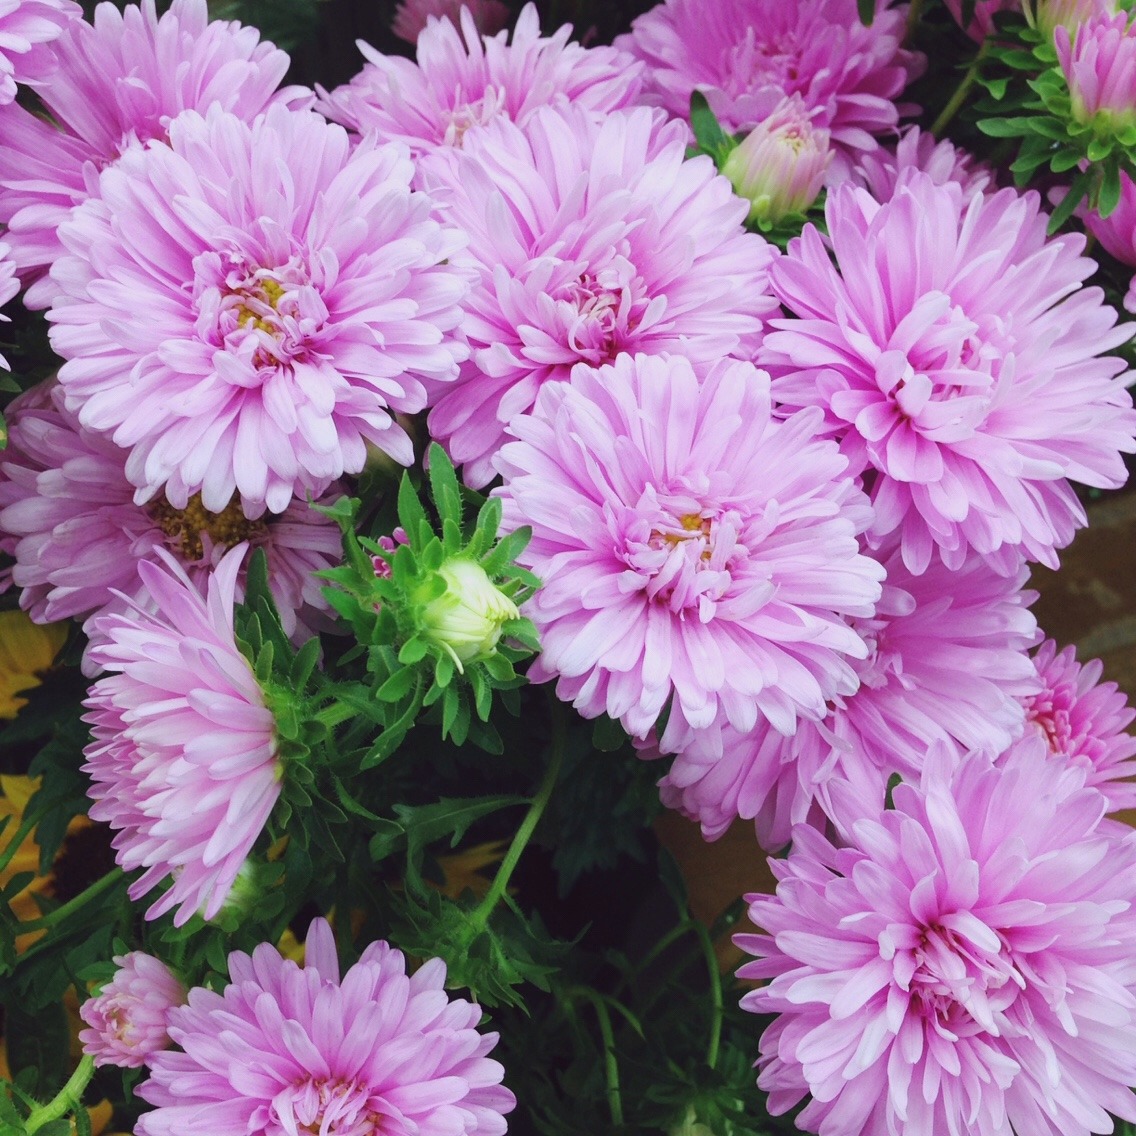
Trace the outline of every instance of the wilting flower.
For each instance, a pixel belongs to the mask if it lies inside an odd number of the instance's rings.
[[[10,440],[0,462],[0,534],[12,540],[13,581],[22,588],[20,602],[38,623],[75,618],[88,620],[107,610],[126,610],[127,600],[141,601],[143,590],[138,567],[157,548],[168,548],[199,584],[228,548],[240,543],[265,549],[270,583],[286,632],[306,635],[319,626],[328,606],[315,573],[340,562],[341,542],[337,525],[303,500],[293,500],[283,513],[250,521],[235,500],[218,513],[206,511],[198,494],[178,510],[162,496],[139,506],[125,472],[127,453],[105,437],[83,428],[64,405],[60,387],[54,386],[22,397],[9,408]],[[243,598],[243,574],[236,591]]]
[[[1121,188],[1119,203],[1107,218],[1102,218],[1095,210],[1087,209],[1083,217],[1085,225],[1109,254],[1128,266],[1136,266],[1136,184],[1123,170],[1120,174]],[[1136,315],[1136,277],[1133,277],[1123,302],[1125,309]]]
[[[779,881],[776,897],[750,895],[750,918],[765,934],[736,936],[735,943],[758,958],[738,971],[742,979],[773,979],[741,999],[744,1009],[779,1016],[762,1036],[758,1084],[769,1093],[769,1111],[780,1115],[812,1093],[796,1123],[806,1131],[881,1136],[930,1134],[1085,1136],[1114,1130],[1107,1112],[1136,1121],[1136,967],[1136,838],[1118,839],[1098,826],[1105,803],[1076,770],[1049,760],[1037,738],[1000,769],[986,755],[973,755],[957,767],[943,754],[929,757],[922,781],[895,788],[892,808],[854,823],[840,849],[811,829],[798,828],[789,859],[771,861]]]
[[[692,91],[701,91],[724,126],[730,132],[752,130],[787,96],[799,94],[816,128],[826,129],[844,161],[876,146],[875,137],[893,132],[898,120],[897,98],[921,65],[922,58],[902,49],[906,9],[878,1],[871,25],[861,23],[855,0],[805,0],[791,4],[778,0],[667,0],[634,20],[631,32],[614,43],[648,63],[647,99],[680,119],[688,117]]]
[[[470,236],[459,261],[478,273],[462,323],[472,351],[457,383],[439,389],[429,421],[432,436],[444,441],[455,464],[463,464],[466,483],[480,488],[494,476],[493,456],[504,441],[506,424],[532,406],[543,383],[567,378],[577,362],[595,367],[613,362],[621,353],[677,353],[706,365],[733,353],[748,359],[776,302],[768,295],[767,271],[775,251],[763,239],[742,230],[746,209],[707,157],[685,162],[685,128],[680,124],[660,125],[660,115],[645,108],[611,113],[601,124],[581,110],[545,108],[535,113],[525,130],[498,120],[436,166],[437,192],[447,203],[447,216]]]
[[[452,559],[442,563],[437,575],[445,582],[446,590],[426,604],[419,614],[423,634],[427,639],[440,645],[447,651],[461,672],[464,663],[485,658],[493,653],[500,638],[503,624],[521,615],[513,601],[496,586],[479,563],[471,559]]]
[[[432,1136],[503,1136],[507,1127],[504,1115],[515,1107],[514,1095],[500,1084],[505,1070],[488,1056],[499,1035],[477,1033],[483,1010],[476,1003],[449,997],[444,988],[446,969],[441,959],[429,960],[408,976],[403,955],[384,942],[373,942],[341,979],[333,934],[326,920],[315,919],[308,930],[303,968],[265,942],[250,955],[234,951],[229,957],[230,984],[219,993],[201,987],[190,991],[187,1005],[171,1011],[170,1035],[184,1052],[162,1052],[151,1059],[151,1076],[137,1094],[157,1107],[137,1120],[136,1136],[244,1136],[248,1133],[411,1133]]]
[[[96,172],[115,162],[123,152],[155,138],[164,140],[170,119],[186,108],[205,111],[214,103],[250,121],[274,102],[293,105],[310,100],[310,93],[300,88],[277,89],[290,63],[287,55],[236,22],[208,21],[206,0],[178,0],[158,19],[153,0],[143,0],[142,7],[101,3],[96,7],[93,25],[76,19],[53,46],[61,64],[48,81],[37,86],[37,92],[55,120],[53,124],[15,104],[0,108],[0,221],[8,226],[5,236],[23,278],[33,282],[24,299],[31,308],[47,307],[60,290],[45,272],[65,251],[57,236],[58,227],[97,185]]]
[[[137,951],[112,959],[118,969],[109,983],[80,1007],[80,1015],[88,1027],[78,1034],[85,1052],[95,1057],[95,1065],[113,1065],[124,1068],[139,1068],[149,1063],[156,1053],[171,1046],[168,1028],[170,1010],[185,1002],[186,991],[182,984],[164,963],[152,956]]]
[[[1054,30],[1054,43],[1060,65],[1070,91],[1073,118],[1108,132],[1119,128],[1136,126],[1136,32],[1127,11],[1114,14],[1101,14],[1071,30],[1062,23]]]
[[[416,158],[442,147],[462,147],[467,131],[502,117],[522,126],[540,106],[573,104],[597,118],[634,102],[641,88],[642,64],[612,47],[585,48],[568,40],[573,28],[566,24],[550,37],[542,37],[535,5],[525,5],[510,39],[508,32],[482,37],[469,10],[461,16],[460,28],[445,20],[430,24],[417,40],[417,63],[395,56],[385,56],[362,42],[360,47],[368,62],[354,80],[330,93],[321,91],[320,109],[330,118],[362,134],[375,132],[384,140],[404,141]]]
[[[503,29],[509,21],[510,13],[508,7],[499,0],[402,0],[395,12],[391,26],[392,33],[414,45],[432,18],[448,19],[455,25],[459,23],[462,9],[468,10],[478,32],[483,35],[491,35]]]
[[[558,679],[557,694],[589,718],[607,712],[635,736],[644,737],[671,703],[663,749],[674,749],[671,739],[720,721],[747,732],[761,714],[783,733],[793,733],[799,717],[823,718],[826,699],[856,688],[849,657],[864,657],[868,648],[843,617],[871,616],[884,570],[859,553],[855,533],[868,520],[863,501],[834,446],[815,437],[819,419],[808,413],[781,423],[771,417],[767,377],[747,363],[724,360],[701,383],[686,358],[638,356],[598,368],[577,367],[569,383],[546,384],[531,415],[515,419],[509,430],[518,438],[500,451],[506,526],[532,525],[534,538],[518,559],[544,582],[525,610],[541,633],[542,652],[528,673],[532,680]]]
[[[972,156],[946,139],[938,140],[930,133],[914,126],[906,130],[896,145],[894,152],[882,146],[862,156],[852,175],[852,180],[866,188],[878,202],[883,203],[894,197],[899,184],[909,176],[908,170],[917,170],[928,174],[937,186],[953,182],[961,186],[964,202],[977,195],[997,188],[993,184],[989,168],[975,162]]]
[[[24,612],[0,610],[0,719],[14,719],[27,700],[19,695],[40,685],[42,673],[50,668],[66,637],[67,631],[65,624],[56,623],[40,626],[32,622]]]
[[[967,200],[957,184],[935,185],[930,176],[911,170],[888,203],[879,204],[864,190],[842,184],[830,193],[825,207],[830,244],[810,225],[771,270],[774,292],[796,319],[774,322],[759,358],[774,376],[773,395],[787,408],[821,405],[855,472],[868,471],[875,515],[873,541],[898,531],[909,570],[921,573],[936,554],[955,569],[975,551],[1006,572],[1016,572],[1021,556],[1057,567],[1056,549],[1066,546],[1086,516],[1067,479],[1108,489],[1123,484],[1127,474],[1120,453],[1136,450],[1136,419],[1118,358],[1097,356],[1129,338],[1131,327],[1115,328],[1116,312],[1102,303],[1101,289],[1079,287],[1097,266],[1080,255],[1085,238],[1070,234],[1049,241],[1037,196],[1008,190]]]
[[[1127,732],[1136,714],[1114,682],[1101,682],[1103,666],[1099,658],[1082,665],[1076,662],[1074,648],[1068,647],[1058,653],[1054,642],[1049,639],[1038,648],[1034,661],[1042,686],[1040,692],[1025,700],[1027,733],[1035,732],[1043,736],[1051,754],[1083,769],[1086,783],[1104,793],[1111,811],[1136,807],[1136,782],[1128,779],[1136,774],[1136,737]]]
[[[71,0],[1,0],[0,5],[0,105],[10,103],[16,98],[18,82],[37,85],[50,75],[57,64],[52,44],[72,21],[82,16],[82,8]]]
[[[1022,7],[1021,0],[979,0],[973,7],[973,15],[970,23],[965,30],[972,39],[981,41],[990,34],[994,26],[994,17],[997,13],[1005,11],[1020,11]],[[946,5],[957,22],[961,25],[962,21],[963,0],[945,0]]]
[[[1023,567],[1015,578],[999,575],[974,556],[955,572],[933,562],[922,576],[910,574],[893,542],[880,557],[888,575],[874,616],[849,620],[870,649],[867,657],[850,662],[859,682],[854,692],[833,698],[824,722],[801,721],[795,734],[786,738],[761,721],[749,734],[729,729],[693,733],[659,785],[664,803],[699,821],[706,839],[717,839],[737,816],[754,820],[760,844],[771,851],[788,843],[792,824],[839,818],[840,797],[829,792],[833,781],[852,781],[860,799],[874,799],[882,810],[889,779],[895,774],[918,781],[926,753],[936,743],[958,758],[970,750],[1001,754],[1023,730],[1023,701],[1037,693],[1039,680],[1027,652],[1037,638],[1036,622],[1027,608],[1035,594],[1021,590],[1028,572]]]
[[[217,107],[205,117],[186,111],[170,125],[169,145],[130,151],[100,177],[100,196],[79,207],[60,233],[71,253],[52,270],[65,293],[50,312],[52,345],[67,361],[58,374],[68,406],[86,427],[109,434],[131,452],[125,468],[143,503],[162,490],[177,510],[199,493],[205,509],[220,514],[238,492],[246,517],[287,510],[294,496],[318,495],[345,473],[363,469],[368,440],[405,465],[413,460],[412,443],[394,413],[419,411],[426,403],[425,379],[441,383],[454,376],[464,349],[453,334],[468,280],[450,263],[463,238],[431,218],[432,200],[409,189],[413,168],[403,148],[367,140],[352,148],[345,131],[313,114],[273,107],[250,127]]]
[[[751,203],[748,219],[776,223],[791,214],[802,214],[820,193],[832,155],[829,145],[829,131],[814,127],[799,94],[780,103],[767,119],[758,124],[727,157],[721,171],[731,182],[736,193]]]
[[[277,751],[274,720],[250,665],[235,644],[233,625],[236,579],[247,548],[240,544],[225,555],[210,576],[205,599],[169,554],[155,549],[155,561],[141,562],[138,571],[158,610],[154,614],[136,607],[127,615],[109,614],[93,622],[99,642],[90,649],[94,664],[111,673],[92,685],[85,704],[94,740],[85,749],[93,803],[89,815],[115,829],[116,862],[125,870],[148,869],[128,890],[135,901],[169,877],[173,884],[148,908],[148,919],[177,907],[173,922],[181,926],[198,910],[208,919],[217,913],[280,794],[282,770]]]

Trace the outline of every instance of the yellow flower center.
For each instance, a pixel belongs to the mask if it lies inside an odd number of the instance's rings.
[[[250,295],[249,298],[271,307],[274,311],[278,309],[278,304],[285,291],[280,282],[268,277],[261,279],[255,295]],[[247,305],[243,304],[238,307],[238,325],[243,328],[251,324],[254,328],[273,334],[278,330],[276,326],[268,321]]]
[[[213,545],[228,548],[246,540],[254,541],[266,535],[267,527],[263,520],[251,520],[246,517],[236,497],[219,513],[211,512],[203,506],[200,492],[190,498],[185,509],[176,509],[164,498],[151,503],[149,510],[151,516],[179,553],[188,560],[200,560],[204,554],[203,535],[208,534]]]

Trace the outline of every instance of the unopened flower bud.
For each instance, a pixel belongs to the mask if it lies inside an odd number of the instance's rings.
[[[1035,0],[1024,5],[1024,11],[1028,22],[1048,39],[1052,37],[1055,29],[1061,25],[1072,32],[1082,24],[1102,15],[1111,17],[1118,10],[1114,0]]]
[[[1092,125],[1096,133],[1112,132],[1136,125],[1136,30],[1130,25],[1128,13],[1121,12],[1114,15],[1100,15],[1072,30],[1062,24],[1054,29],[1054,42],[1059,62],[1069,88],[1073,118],[1080,123]]]
[[[518,608],[491,580],[480,564],[470,559],[455,559],[443,563],[437,573],[446,583],[446,591],[428,603],[421,614],[421,625],[425,636],[447,649],[461,671],[464,663],[491,655],[495,650],[504,623],[520,617]]]
[[[798,94],[784,100],[727,157],[722,169],[738,194],[751,202],[750,221],[775,223],[790,215],[803,213],[819,195],[833,153],[829,144],[829,130],[813,126],[804,102]]]
[[[97,1065],[111,1064],[124,1068],[138,1068],[148,1063],[154,1054],[169,1047],[168,1018],[170,1010],[186,1001],[185,988],[163,962],[142,952],[132,952],[113,960],[119,968],[110,982],[80,1007],[80,1016],[89,1028],[78,1033],[84,1052],[93,1056]]]

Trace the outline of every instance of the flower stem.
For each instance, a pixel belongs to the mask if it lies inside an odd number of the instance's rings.
[[[44,1126],[80,1108],[82,1095],[94,1072],[94,1059],[90,1054],[85,1054],[67,1082],[51,1101],[32,1110],[25,1123],[25,1132],[30,1136]]]
[[[706,961],[710,984],[711,1002],[711,1022],[710,1037],[707,1048],[707,1066],[714,1068],[717,1062],[724,1016],[722,982],[717,960],[708,930],[701,922],[695,921],[693,927],[698,938]]]
[[[565,731],[563,707],[556,701],[553,706],[553,730],[551,746],[551,759],[540,786],[507,851],[485,897],[471,915],[471,924],[477,931],[485,928],[493,911],[506,892],[511,877],[547,805],[558,777],[564,754]]]
[[[316,712],[314,716],[319,723],[326,726],[329,730],[356,715],[358,711],[345,701],[337,701]]]
[[[904,44],[909,43],[919,22],[923,0],[911,0],[909,8],[905,27]]]
[[[949,101],[931,126],[931,133],[938,139],[944,130],[964,104],[977,79],[988,49],[988,39],[983,44]]]
[[[122,878],[122,872],[117,868],[112,870],[89,886],[81,893],[54,910],[39,918],[19,925],[19,934],[49,928],[62,921],[84,906],[90,901],[109,889],[112,885]]]

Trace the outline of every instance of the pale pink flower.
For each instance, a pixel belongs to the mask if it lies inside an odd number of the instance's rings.
[[[0,214],[16,265],[30,286],[24,300],[32,308],[47,308],[60,289],[45,273],[65,251],[56,233],[76,205],[97,191],[99,171],[115,163],[124,151],[166,135],[169,121],[184,109],[206,110],[214,103],[249,120],[275,102],[293,106],[310,101],[310,92],[296,87],[277,90],[290,62],[287,55],[236,22],[208,21],[206,0],[176,0],[159,19],[152,0],[120,10],[111,2],[96,7],[93,25],[76,19],[53,45],[61,65],[36,91],[56,121],[50,122],[14,104],[0,109]]]
[[[9,444],[0,459],[0,539],[10,539],[14,581],[22,590],[20,604],[41,624],[75,617],[86,621],[88,632],[93,618],[110,610],[125,611],[130,600],[146,605],[138,564],[153,558],[155,548],[169,549],[199,586],[227,549],[239,543],[266,550],[269,583],[286,632],[304,638],[331,622],[317,573],[340,562],[342,550],[338,525],[302,500],[293,500],[283,513],[250,521],[233,501],[219,514],[208,514],[196,497],[181,511],[160,497],[138,506],[125,472],[127,453],[105,437],[83,428],[64,405],[60,388],[52,383],[46,391],[22,396],[8,408]],[[243,598],[243,566],[236,593],[238,601]],[[331,504],[330,494],[320,503]]]
[[[506,27],[510,18],[509,8],[499,0],[402,0],[395,12],[391,26],[392,32],[408,43],[415,44],[432,19],[448,19],[455,25],[459,24],[462,8],[468,10],[478,32],[482,35],[493,35]]]
[[[68,406],[88,429],[104,432],[131,451],[125,468],[142,504],[162,490],[177,509],[199,492],[206,509],[220,513],[237,492],[247,517],[286,510],[295,496],[319,495],[342,475],[364,469],[368,441],[402,464],[413,461],[413,444],[394,414],[416,412],[426,405],[425,379],[441,383],[453,377],[466,350],[455,336],[468,277],[449,262],[464,240],[432,218],[433,201],[409,188],[413,169],[403,147],[365,141],[352,149],[346,131],[313,114],[274,107],[250,126],[216,107],[205,117],[188,110],[171,123],[169,145],[131,150],[101,176],[100,197],[84,203],[59,231],[70,252],[51,270],[63,293],[50,312],[52,347],[67,360],[58,374]]]
[[[1087,209],[1083,217],[1085,225],[1109,254],[1127,266],[1136,266],[1136,185],[1126,173],[1121,172],[1121,193],[1119,203],[1107,218],[1102,218],[1095,210]],[[1136,315],[1136,277],[1133,277],[1123,302],[1125,309]]]
[[[979,0],[974,6],[971,22],[965,30],[970,37],[980,43],[994,29],[994,16],[1000,12],[1013,12],[1022,10],[1021,0]],[[962,20],[962,0],[945,0],[945,4],[961,27]]]
[[[1011,574],[1023,557],[1057,567],[1057,552],[1086,520],[1069,480],[1105,489],[1122,485],[1127,475],[1120,453],[1136,451],[1136,418],[1118,358],[1099,355],[1130,338],[1131,326],[1116,327],[1116,312],[1102,303],[1101,289],[1080,287],[1097,266],[1082,255],[1084,237],[1070,234],[1049,241],[1037,195],[1006,190],[966,201],[961,187],[913,170],[904,176],[893,198],[881,205],[864,190],[842,184],[829,193],[826,208],[829,242],[810,225],[770,272],[774,292],[796,319],[773,322],[759,360],[774,375],[773,392],[786,410],[819,405],[856,473],[866,472],[875,511],[871,540],[899,532],[910,571],[923,572],[935,554],[956,569],[975,551]]]
[[[955,573],[934,562],[918,577],[907,571],[894,541],[880,556],[888,575],[874,616],[849,620],[869,648],[868,657],[851,661],[859,686],[831,700],[824,722],[802,721],[793,737],[783,737],[761,720],[749,734],[727,728],[692,732],[659,786],[664,803],[699,821],[706,839],[716,839],[737,816],[755,821],[759,844],[772,851],[788,843],[792,824],[840,818],[840,799],[828,791],[834,779],[854,782],[859,799],[874,799],[882,809],[890,776],[919,779],[927,749],[938,743],[958,758],[971,749],[999,755],[1023,732],[1023,701],[1038,692],[1038,678],[1027,652],[1038,637],[1036,622],[1028,608],[1036,593],[1021,590],[1028,574],[1024,566],[1015,578],[1000,575],[974,556]]]
[[[110,673],[93,684],[85,704],[93,740],[85,749],[85,771],[90,775],[91,819],[109,824],[115,831],[116,861],[123,870],[147,869],[128,889],[135,901],[168,879],[172,883],[146,911],[151,920],[175,907],[174,923],[180,926],[198,911],[209,919],[217,914],[281,793],[282,766],[278,757],[274,719],[251,667],[235,643],[233,617],[237,576],[247,549],[240,544],[224,556],[208,579],[205,599],[169,553],[155,549],[154,560],[141,563],[137,570],[157,610],[153,613],[136,606],[126,615],[108,614],[93,622],[99,641],[90,649],[94,664]]]
[[[137,1095],[157,1107],[136,1121],[136,1136],[297,1136],[297,1132],[334,1136],[503,1136],[507,1128],[504,1116],[516,1106],[513,1093],[501,1085],[503,1066],[487,1056],[499,1040],[496,1033],[478,1033],[483,1011],[478,1004],[450,996],[445,989],[446,965],[432,958],[407,976],[404,956],[385,942],[373,942],[341,978],[333,933],[325,919],[315,919],[308,930],[303,968],[266,942],[249,955],[237,951],[229,955],[230,983],[219,993],[200,987],[189,992],[188,1004],[171,1012],[170,1034],[182,1051],[157,1054]]]
[[[635,20],[631,32],[614,42],[648,64],[647,100],[679,118],[688,119],[692,91],[702,92],[727,132],[749,131],[759,124],[785,96],[799,94],[818,128],[828,129],[841,164],[876,146],[876,137],[894,133],[900,113],[895,101],[922,66],[922,57],[902,49],[907,6],[891,8],[887,0],[878,3],[872,25],[861,24],[855,0],[802,0],[793,4],[778,0],[666,0]]]
[[[81,1030],[78,1036],[84,1052],[94,1057],[96,1066],[109,1064],[125,1068],[139,1068],[149,1063],[156,1054],[171,1045],[168,1029],[169,1011],[185,1002],[186,992],[182,984],[164,963],[150,955],[138,951],[112,958],[118,969],[109,983],[80,1006],[79,1013],[88,1028]]]
[[[12,259],[10,246],[6,243],[0,241],[0,306],[5,305],[16,296],[20,289],[20,283],[16,275],[16,267]],[[6,370],[11,369],[5,357],[0,354],[0,367]],[[0,314],[0,321],[10,322],[10,317]]]
[[[456,383],[438,389],[429,421],[431,435],[444,443],[470,486],[482,487],[495,475],[492,462],[511,419],[531,408],[543,383],[567,378],[575,364],[604,365],[625,353],[677,353],[705,365],[731,355],[749,358],[776,303],[768,293],[768,269],[776,250],[760,237],[743,232],[746,207],[707,157],[685,161],[685,128],[646,108],[614,112],[601,123],[577,107],[537,111],[523,130],[506,121],[495,122],[433,166],[433,191],[446,203],[447,217],[469,235],[469,246],[455,259],[478,274],[462,323],[472,352]]]
[[[540,106],[573,104],[599,119],[616,109],[633,104],[641,89],[643,64],[609,46],[587,48],[569,41],[572,25],[564,25],[550,37],[541,37],[536,6],[527,3],[512,32],[482,37],[469,10],[463,12],[459,28],[447,20],[431,22],[417,40],[417,63],[395,56],[387,56],[360,42],[360,48],[368,62],[354,79],[330,93],[320,90],[319,108],[330,118],[362,134],[376,132],[382,139],[406,142],[416,159],[439,148],[463,146],[467,132],[501,117],[523,125]]]
[[[57,64],[52,45],[71,22],[82,16],[82,8],[71,0],[0,0],[0,105],[11,103],[17,96],[17,84],[24,83],[36,86],[51,74]]]
[[[1119,127],[1136,125],[1136,31],[1126,10],[1113,15],[1104,13],[1072,29],[1060,24],[1054,29],[1054,43],[1060,65],[1070,91],[1073,117],[1081,122]]]
[[[964,202],[981,193],[996,191],[989,168],[976,162],[972,156],[946,139],[937,141],[933,134],[914,126],[905,131],[893,150],[882,146],[860,158],[851,180],[867,189],[878,202],[883,203],[894,197],[899,184],[909,176],[908,171],[915,170],[928,174],[937,186],[953,182],[961,186]]]
[[[997,768],[987,755],[974,754],[958,765],[944,753],[930,755],[920,784],[900,784],[893,792],[894,808],[859,820],[844,835],[848,845],[838,848],[812,829],[797,828],[789,859],[770,861],[779,881],[776,896],[749,895],[751,920],[765,933],[734,938],[756,960],[739,968],[739,978],[773,980],[742,998],[744,1009],[778,1016],[762,1037],[758,1081],[775,1116],[812,1094],[796,1123],[806,1131],[861,1136],[1007,1136],[1083,1136],[1114,1131],[1110,1114],[1136,1121],[1136,955],[1136,838],[1099,827],[1105,801],[1075,769],[1050,761],[1036,738]]]
[[[833,445],[813,436],[820,420],[810,413],[782,422],[771,417],[767,377],[750,364],[726,359],[701,382],[685,357],[621,356],[610,366],[576,368],[569,383],[546,384],[531,415],[515,418],[509,430],[519,440],[505,445],[499,456],[506,528],[531,525],[534,537],[519,558],[544,584],[523,609],[540,631],[542,650],[528,674],[536,682],[556,677],[558,695],[589,718],[605,712],[640,739],[651,730],[669,701],[671,714],[660,744],[669,751],[674,737],[723,721],[744,732],[753,729],[760,713],[783,733],[793,733],[799,717],[823,718],[826,699],[856,689],[851,661],[868,650],[844,617],[872,615],[883,568],[859,553],[855,534],[867,521],[865,502]]]
[[[800,95],[794,95],[785,99],[729,153],[721,171],[731,182],[737,194],[750,202],[749,220],[775,223],[792,214],[804,213],[820,193],[833,153],[829,146],[829,131],[814,126]]]
[[[1052,639],[1039,646],[1034,659],[1042,690],[1024,701],[1028,733],[1035,732],[1043,736],[1051,754],[1084,769],[1086,782],[1103,793],[1109,803],[1109,811],[1136,808],[1136,782],[1129,779],[1136,775],[1136,737],[1128,732],[1136,714],[1114,682],[1101,682],[1103,665],[1098,658],[1083,665],[1076,662],[1074,647],[1067,647],[1059,653]]]

